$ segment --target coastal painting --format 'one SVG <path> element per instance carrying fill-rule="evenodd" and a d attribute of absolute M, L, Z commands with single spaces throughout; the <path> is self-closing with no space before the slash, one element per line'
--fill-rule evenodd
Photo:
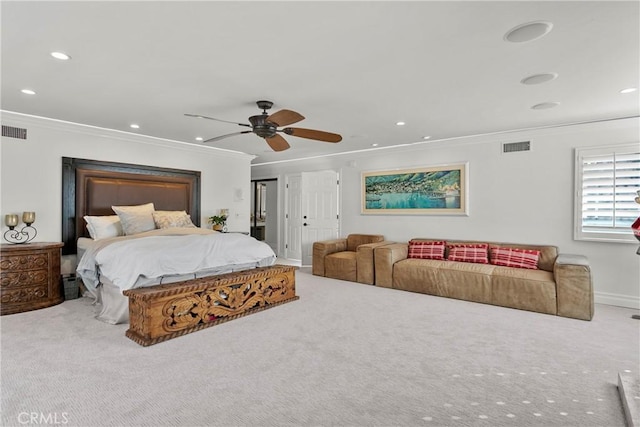
<path fill-rule="evenodd" d="M 362 173 L 362 213 L 369 214 L 404 214 L 467 215 L 467 163 L 461 164 L 427 167 L 412 169 L 366 172 Z"/>

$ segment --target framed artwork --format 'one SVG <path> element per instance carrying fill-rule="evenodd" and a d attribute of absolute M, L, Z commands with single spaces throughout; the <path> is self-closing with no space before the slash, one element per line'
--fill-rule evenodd
<path fill-rule="evenodd" d="M 467 215 L 467 183 L 467 173 L 468 163 L 425 167 L 410 169 L 367 172 L 362 172 L 362 214 L 408 214 L 431 215 Z"/>

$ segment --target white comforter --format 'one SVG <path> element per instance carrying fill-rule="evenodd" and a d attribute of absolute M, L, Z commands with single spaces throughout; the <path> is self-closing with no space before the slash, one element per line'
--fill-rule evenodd
<path fill-rule="evenodd" d="M 95 295 L 95 290 L 100 282 L 100 276 L 106 277 L 116 286 L 122 290 L 134 288 L 141 282 L 151 282 L 145 279 L 160 279 L 165 277 L 198 273 L 202 275 L 228 265 L 237 265 L 247 268 L 274 264 L 276 256 L 272 249 L 265 243 L 240 233 L 220 233 L 212 230 L 193 228 L 175 228 L 171 229 L 154 230 L 136 235 L 100 240 L 88 248 L 78 264 L 77 271 L 86 287 Z"/>

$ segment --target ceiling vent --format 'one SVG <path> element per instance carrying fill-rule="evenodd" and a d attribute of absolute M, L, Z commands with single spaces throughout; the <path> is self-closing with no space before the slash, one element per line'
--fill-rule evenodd
<path fill-rule="evenodd" d="M 7 137 L 21 139 L 27 139 L 27 129 L 20 128 L 2 125 L 2 135 L 3 137 Z"/>
<path fill-rule="evenodd" d="M 509 143 L 504 143 L 502 147 L 503 147 L 503 153 L 521 152 L 526 151 L 530 151 L 531 149 L 530 145 L 530 141 L 525 141 L 521 142 Z"/>

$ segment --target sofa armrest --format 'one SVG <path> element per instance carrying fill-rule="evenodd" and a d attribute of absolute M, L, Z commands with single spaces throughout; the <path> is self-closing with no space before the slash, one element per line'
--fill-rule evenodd
<path fill-rule="evenodd" d="M 390 241 L 382 241 L 380 242 L 362 244 L 357 247 L 356 252 L 356 270 L 357 268 L 356 278 L 357 282 L 365 284 L 374 285 L 375 279 L 374 250 L 378 247 L 394 243 Z"/>
<path fill-rule="evenodd" d="M 591 320 L 594 313 L 594 296 L 591 272 L 588 260 L 585 256 L 579 255 L 563 254 L 559 254 L 554 264 L 554 278 L 556 283 L 557 305 L 557 314 L 561 316 L 585 320 Z"/>
<path fill-rule="evenodd" d="M 312 260 L 312 274 L 314 275 L 325 276 L 325 256 L 333 253 L 345 251 L 347 246 L 347 239 L 344 238 L 315 242 L 313 243 Z"/>
<path fill-rule="evenodd" d="M 375 274 L 375 282 L 376 286 L 391 288 L 393 283 L 393 264 L 408 257 L 408 243 L 396 243 L 378 247 L 374 252 Z"/>

